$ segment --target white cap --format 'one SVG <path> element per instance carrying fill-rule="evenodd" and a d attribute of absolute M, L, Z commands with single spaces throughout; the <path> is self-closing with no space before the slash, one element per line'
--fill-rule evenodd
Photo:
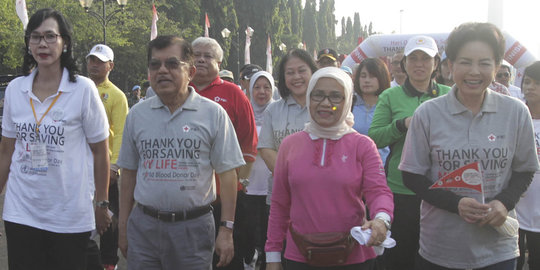
<path fill-rule="evenodd" d="M 86 57 L 87 58 L 92 55 L 95 56 L 104 62 L 113 61 L 114 59 L 114 54 L 111 48 L 106 45 L 102 44 L 97 44 L 92 48 L 90 52 Z"/>
<path fill-rule="evenodd" d="M 430 56 L 430 57 L 434 57 L 438 52 L 438 48 L 436 43 L 434 39 L 428 36 L 425 36 L 421 35 L 419 36 L 415 36 L 409 39 L 404 49 L 404 55 L 407 56 L 411 54 L 413 52 L 417 50 L 420 50 L 424 52 Z"/>

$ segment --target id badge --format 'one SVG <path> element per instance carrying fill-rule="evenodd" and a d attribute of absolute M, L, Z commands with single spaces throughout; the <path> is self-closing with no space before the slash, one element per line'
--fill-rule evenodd
<path fill-rule="evenodd" d="M 29 144 L 29 145 L 31 156 L 32 168 L 47 168 L 48 166 L 48 162 L 46 146 L 44 143 L 40 142 L 33 142 Z"/>

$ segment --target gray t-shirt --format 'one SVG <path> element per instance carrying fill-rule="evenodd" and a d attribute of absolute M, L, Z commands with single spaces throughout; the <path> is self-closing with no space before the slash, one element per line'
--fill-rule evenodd
<path fill-rule="evenodd" d="M 127 116 L 120 155 L 117 163 L 120 167 L 132 170 L 137 170 L 137 180 L 133 198 L 141 204 L 153 207 L 160 210 L 175 211 L 189 209 L 211 203 L 216 197 L 216 189 L 214 177 L 214 172 L 221 173 L 241 166 L 245 164 L 232 124 L 224 109 L 216 103 L 199 95 L 190 86 L 190 94 L 184 104 L 172 114 L 157 95 L 134 107 Z"/>
<path fill-rule="evenodd" d="M 263 114 L 263 122 L 259 138 L 257 149 L 266 148 L 278 151 L 280 145 L 285 137 L 292 134 L 303 130 L 305 125 L 309 120 L 309 113 L 306 107 L 302 108 L 295 100 L 293 97 L 289 96 L 288 97 L 272 103 L 267 107 Z M 268 187 L 267 204 L 270 204 L 273 185 L 273 179 L 271 175 L 268 182 Z"/>
<path fill-rule="evenodd" d="M 482 176 L 485 197 L 487 202 L 507 187 L 512 171 L 523 172 L 535 172 L 538 168 L 538 163 L 531 117 L 525 105 L 516 99 L 487 90 L 481 111 L 475 116 L 463 105 L 456 98 L 455 86 L 448 94 L 424 103 L 415 112 L 407 134 L 399 170 L 427 176 L 434 183 L 443 176 L 469 163 L 478 162 Z M 488 225 L 482 227 L 466 222 L 458 215 L 436 207 L 424 201 L 421 206 L 420 237 L 420 255 L 429 261 L 448 268 L 479 268 L 519 256 L 516 236 L 504 237 Z M 453 193 L 474 198 L 481 202 L 481 192 L 461 188 L 452 188 Z M 513 209 L 508 216 L 516 217 Z"/>

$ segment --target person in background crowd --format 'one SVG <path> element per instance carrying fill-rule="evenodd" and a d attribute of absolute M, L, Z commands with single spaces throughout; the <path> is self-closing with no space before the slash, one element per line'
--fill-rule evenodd
<path fill-rule="evenodd" d="M 340 64 L 337 59 L 338 59 L 338 55 L 336 51 L 335 50 L 330 48 L 327 48 L 320 51 L 319 52 L 317 58 L 317 64 L 318 68 L 334 66 L 332 67 L 338 67 L 341 65 Z"/>
<path fill-rule="evenodd" d="M 517 270 L 522 270 L 525 263 L 526 251 L 528 248 L 528 265 L 530 270 L 536 270 L 540 269 L 540 206 L 540 196 L 537 195 L 540 193 L 540 170 L 537 170 L 531 183 L 527 190 L 516 205 L 516 212 L 520 227 L 519 232 L 519 244 L 520 256 L 517 263 Z M 535 135 L 535 141 L 537 150 L 537 154 L 540 154 L 540 61 L 537 61 L 525 69 L 521 87 L 532 118 Z"/>
<path fill-rule="evenodd" d="M 109 75 L 114 67 L 114 53 L 112 49 L 106 45 L 98 44 L 94 46 L 86 57 L 87 63 L 87 71 L 89 76 L 97 86 L 99 94 L 104 105 L 107 116 L 108 123 L 110 128 L 109 133 L 110 169 L 109 194 L 109 208 L 117 218 L 118 215 L 119 203 L 119 190 L 118 186 L 119 172 L 119 168 L 116 164 L 122 141 L 125 120 L 128 112 L 128 103 L 124 93 L 109 80 Z M 100 248 L 102 268 L 106 270 L 114 270 L 119 259 L 118 255 L 118 235 L 117 224 L 113 223 L 112 227 L 100 237 Z M 95 241 L 91 240 L 91 243 Z"/>
<path fill-rule="evenodd" d="M 353 73 L 352 69 L 350 67 L 346 66 L 340 66 L 340 70 L 341 69 L 350 76 L 351 76 L 351 80 L 352 79 Z"/>
<path fill-rule="evenodd" d="M 122 176 L 119 225 L 119 246 L 128 263 L 128 269 L 211 269 L 212 256 L 215 250 L 219 256 L 218 266 L 228 265 L 234 255 L 233 240 L 234 215 L 236 200 L 236 168 L 245 164 L 231 121 L 222 107 L 198 94 L 188 83 L 195 74 L 194 54 L 190 43 L 176 36 L 158 36 L 148 44 L 148 71 L 152 87 L 158 95 L 132 108 L 127 118 L 118 164 L 122 169 Z M 221 217 L 216 228 L 213 220 L 211 203 L 216 199 L 214 173 L 219 174 L 221 181 Z M 216 240 L 215 230 L 219 232 Z"/>
<path fill-rule="evenodd" d="M 390 87 L 393 87 L 403 85 L 403 84 L 407 78 L 407 75 L 401 66 L 401 62 L 404 56 L 403 52 L 396 52 L 392 57 L 391 59 L 390 72 L 392 76 L 393 80 L 391 82 Z"/>
<path fill-rule="evenodd" d="M 513 78 L 512 70 L 509 64 L 502 63 L 496 75 L 495 81 L 503 85 L 508 88 L 508 90 L 511 96 L 515 97 L 523 101 L 525 101 L 522 92 L 520 88 L 510 83 Z"/>
<path fill-rule="evenodd" d="M 249 184 L 246 188 L 246 212 L 249 217 L 248 220 L 247 232 L 248 237 L 247 246 L 249 252 L 244 260 L 255 262 L 260 256 L 261 269 L 265 269 L 266 265 L 264 246 L 266 239 L 268 217 L 268 213 L 266 207 L 266 197 L 268 193 L 268 182 L 272 175 L 261 157 L 259 152 L 254 163 L 252 171 L 249 180 Z M 259 71 L 252 76 L 249 89 L 251 98 L 250 101 L 253 107 L 258 135 L 260 133 L 263 122 L 263 113 L 268 106 L 273 102 L 274 80 L 270 73 L 263 71 Z M 254 269 L 252 265 L 245 265 L 244 269 Z"/>
<path fill-rule="evenodd" d="M 504 233 L 498 228 L 504 224 L 508 217 L 515 217 L 514 207 L 531 182 L 534 172 L 539 169 L 531 117 L 525 105 L 516 99 L 493 92 L 487 88 L 493 80 L 504 55 L 505 39 L 500 30 L 491 23 L 465 23 L 454 29 L 447 39 L 446 51 L 455 84 L 448 94 L 420 105 L 410 123 L 399 168 L 403 172 L 403 182 L 422 199 L 421 212 L 420 249 L 415 266 L 417 270 L 477 269 L 488 270 L 515 270 L 518 255 L 518 231 Z M 459 175 L 464 181 L 459 184 L 460 188 L 429 188 L 439 182 L 438 187 L 450 186 Z M 479 186 L 479 190 L 471 189 Z"/>
<path fill-rule="evenodd" d="M 264 112 L 262 128 L 259 134 L 259 143 L 257 147 L 262 158 L 270 171 L 273 172 L 279 148 L 283 139 L 289 135 L 303 130 L 305 124 L 309 119 L 309 115 L 306 106 L 306 94 L 309 81 L 312 75 L 317 69 L 317 67 L 311 56 L 305 50 L 299 49 L 294 49 L 289 51 L 280 61 L 278 68 L 278 90 L 282 99 L 269 105 Z M 269 177 L 267 201 L 267 205 L 270 205 L 272 193 L 273 179 Z"/>
<path fill-rule="evenodd" d="M 306 234 L 336 232 L 349 232 L 354 226 L 362 226 L 363 230 L 372 229 L 367 245 L 353 244 L 351 253 L 343 264 L 329 269 L 372 269 L 376 254 L 371 246 L 380 245 L 386 238 L 393 211 L 392 194 L 386 183 L 383 165 L 373 141 L 366 136 L 358 133 L 352 128 L 354 122 L 351 110 L 353 95 L 353 84 L 350 76 L 338 68 L 326 67 L 315 72 L 310 81 L 306 96 L 306 106 L 309 110 L 310 121 L 305 125 L 305 129 L 285 138 L 279 150 L 274 173 L 275 182 L 268 227 L 268 240 L 265 247 L 267 254 L 267 269 L 280 269 L 281 253 L 285 238 L 287 242 L 285 250 L 285 269 L 321 269 L 321 267 L 310 266 L 306 263 L 309 259 L 303 252 L 293 234 Z M 371 212 L 370 220 L 366 220 L 364 197 Z"/>
<path fill-rule="evenodd" d="M 141 87 L 138 85 L 136 85 L 132 87 L 130 95 L 128 100 L 129 108 L 133 107 L 133 106 L 141 101 Z"/>
<path fill-rule="evenodd" d="M 220 70 L 218 74 L 220 78 L 229 82 L 234 83 L 234 76 L 232 72 L 228 70 Z"/>
<path fill-rule="evenodd" d="M 377 58 L 367 58 L 361 62 L 357 69 L 353 82 L 355 95 L 352 110 L 355 120 L 353 128 L 361 134 L 368 135 L 368 131 L 372 121 L 379 95 L 385 90 L 390 87 L 390 74 L 384 62 Z M 382 148 L 378 150 L 384 165 L 390 151 L 388 147 Z"/>
<path fill-rule="evenodd" d="M 200 95 L 216 102 L 222 106 L 227 112 L 233 124 L 246 164 L 238 169 L 238 193 L 235 221 L 235 255 L 233 261 L 228 265 L 226 269 L 242 269 L 243 265 L 242 260 L 245 254 L 244 246 L 245 236 L 246 216 L 244 206 L 244 186 L 249 178 L 253 163 L 257 154 L 256 146 L 258 141 L 255 121 L 252 108 L 247 98 L 235 84 L 222 80 L 218 75 L 219 69 L 223 56 L 223 52 L 219 44 L 215 39 L 205 37 L 201 37 L 194 40 L 192 43 L 195 59 L 195 63 L 196 71 L 190 83 L 190 84 Z M 220 206 L 219 195 L 214 205 L 216 209 L 213 213 L 217 223 L 220 219 Z M 217 255 L 214 258 L 214 268 L 218 260 Z M 219 177 L 216 177 L 217 183 L 219 187 Z"/>
<path fill-rule="evenodd" d="M 245 64 L 240 70 L 239 80 L 240 86 L 242 90 L 248 97 L 249 100 L 250 98 L 249 94 L 250 95 L 249 91 L 250 81 L 251 76 L 256 73 L 263 70 L 260 66 L 253 64 Z"/>
<path fill-rule="evenodd" d="M 448 65 L 448 60 L 444 51 L 441 57 L 441 62 L 438 69 L 437 73 L 436 82 L 447 86 L 453 86 L 454 83 L 452 79 L 452 75 L 450 69 Z"/>
<path fill-rule="evenodd" d="M 39 10 L 30 17 L 24 36 L 25 48 L 22 76 L 10 82 L 6 90 L 0 147 L 0 193 L 7 186 L 4 204 L 3 217 L 6 235 L 9 269 L 61 269 L 86 270 L 86 253 L 91 231 L 95 229 L 102 235 L 108 228 L 112 220 L 108 214 L 109 152 L 108 143 L 109 129 L 106 113 L 95 85 L 90 79 L 77 75 L 76 62 L 72 55 L 72 28 L 60 12 L 48 8 Z M 97 203 L 94 210 L 93 199 Z"/>
<path fill-rule="evenodd" d="M 413 113 L 420 104 L 428 100 L 446 94 L 450 89 L 447 85 L 437 84 L 434 80 L 439 62 L 438 49 L 433 38 L 426 36 L 415 36 L 409 39 L 404 51 L 404 56 L 401 62 L 402 69 L 407 73 L 407 78 L 403 85 L 390 88 L 380 94 L 368 134 L 375 142 L 378 148 L 390 146 L 390 154 L 386 162 L 387 182 L 394 195 L 394 219 L 392 229 L 392 237 L 396 240 L 397 244 L 394 248 L 385 250 L 384 258 L 387 270 L 402 269 L 411 270 L 414 266 L 414 259 L 418 251 L 420 208 L 420 199 L 409 189 L 403 185 L 401 174 L 397 167 L 401 159 L 402 150 L 406 135 Z"/>

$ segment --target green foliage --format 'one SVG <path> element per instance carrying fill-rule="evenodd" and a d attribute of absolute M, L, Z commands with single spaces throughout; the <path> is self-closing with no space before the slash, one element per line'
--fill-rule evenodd
<path fill-rule="evenodd" d="M 233 71 L 235 75 L 244 62 L 245 29 L 249 26 L 255 30 L 251 45 L 251 62 L 266 67 L 266 43 L 269 35 L 271 39 L 274 68 L 285 51 L 279 51 L 279 44 L 284 43 L 288 49 L 296 48 L 298 43 L 305 42 L 309 52 L 326 47 L 337 48 L 338 52 L 348 53 L 356 47 L 358 36 L 366 37 L 372 33 L 373 27 L 369 23 L 369 28 L 360 24 L 358 13 L 354 17 L 354 25 L 351 19 L 341 18 L 342 29 L 341 36 L 336 38 L 335 27 L 337 22 L 334 12 L 334 0 L 306 0 L 304 9 L 300 0 L 129 0 L 124 11 L 120 11 L 116 0 L 105 0 L 107 16 L 111 16 L 106 25 L 106 43 L 115 51 L 115 67 L 109 79 L 123 90 L 128 90 L 135 84 L 139 84 L 147 79 L 146 56 L 146 48 L 149 41 L 152 16 L 152 3 L 155 3 L 159 18 L 157 25 L 158 35 L 175 34 L 190 41 L 204 34 L 204 14 L 207 13 L 211 22 L 210 37 L 214 38 L 222 45 L 224 52 L 222 67 Z M 38 9 L 49 7 L 56 9 L 63 13 L 73 26 L 73 43 L 74 53 L 83 75 L 87 74 L 85 57 L 94 44 L 103 43 L 103 28 L 101 22 L 90 13 L 102 14 L 103 0 L 94 0 L 89 14 L 85 12 L 77 0 L 26 0 L 29 17 Z M 15 0 L 2 0 L 0 4 L 0 19 L 2 23 L 0 30 L 0 74 L 13 74 L 20 73 L 24 51 L 24 31 L 15 11 Z M 229 38 L 222 38 L 221 30 L 226 27 L 232 32 Z"/>

